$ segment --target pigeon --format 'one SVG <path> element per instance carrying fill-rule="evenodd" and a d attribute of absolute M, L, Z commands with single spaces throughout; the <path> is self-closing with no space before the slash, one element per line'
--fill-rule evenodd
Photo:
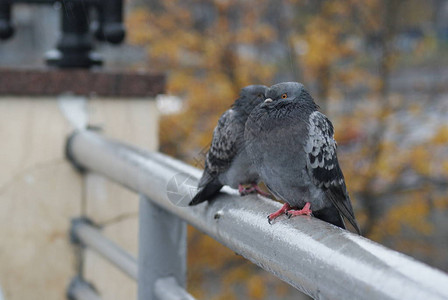
<path fill-rule="evenodd" d="M 231 108 L 222 114 L 214 131 L 211 146 L 206 155 L 205 168 L 198 185 L 198 192 L 193 198 L 189 205 L 195 205 L 210 199 L 217 194 L 225 184 L 233 188 L 238 188 L 240 195 L 245 195 L 254 192 L 267 196 L 258 186 L 258 176 L 246 153 L 244 139 L 245 124 L 252 109 L 263 102 L 265 98 L 265 94 L 268 88 L 263 85 L 251 85 L 242 89 L 239 97 L 234 103 Z M 249 188 L 244 187 L 245 184 L 250 184 Z"/>
<path fill-rule="evenodd" d="M 285 214 L 289 217 L 299 215 L 312 215 L 324 221 L 345 229 L 343 216 L 351 223 L 357 232 L 362 234 L 356 221 L 341 169 L 338 162 L 336 150 L 337 146 L 334 136 L 333 125 L 327 117 L 318 111 L 319 107 L 302 84 L 295 82 L 286 82 L 271 86 L 267 92 L 265 102 L 253 109 L 246 123 L 244 138 L 246 143 L 246 151 L 255 166 L 260 178 L 275 197 L 285 202 L 282 208 L 268 216 L 269 223 L 280 215 Z"/>

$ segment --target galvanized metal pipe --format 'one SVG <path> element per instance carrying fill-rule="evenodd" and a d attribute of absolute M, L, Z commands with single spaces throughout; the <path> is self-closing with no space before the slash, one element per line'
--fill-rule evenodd
<path fill-rule="evenodd" d="M 187 240 L 186 223 L 175 215 L 169 213 L 142 196 L 140 200 L 139 213 L 139 253 L 138 264 L 139 262 L 138 297 L 139 300 L 155 300 L 159 299 L 156 294 L 156 283 L 159 279 L 171 276 L 175 278 L 175 283 L 162 293 L 168 295 L 174 291 L 185 287 L 186 279 L 186 246 Z M 159 289 L 159 292 L 163 291 Z"/>
<path fill-rule="evenodd" d="M 67 298 L 71 300 L 101 300 L 101 298 L 96 292 L 91 285 L 86 282 L 80 278 L 76 277 L 71 282 L 67 292 Z"/>
<path fill-rule="evenodd" d="M 184 288 L 179 285 L 174 277 L 169 277 L 163 278 L 158 279 L 155 283 L 155 294 L 158 300 L 196 300 L 190 294 L 186 292 Z"/>
<path fill-rule="evenodd" d="M 116 266 L 126 274 L 137 281 L 138 275 L 138 269 L 137 260 L 117 245 L 105 237 L 100 231 L 90 224 L 81 220 L 73 223 L 71 231 L 72 235 L 72 238 L 79 240 L 80 243 L 87 246 L 99 254 L 107 260 Z"/>
<path fill-rule="evenodd" d="M 70 159 L 77 164 L 87 169 L 101 174 L 147 197 L 156 204 L 167 211 L 183 219 L 236 252 L 300 290 L 317 299 L 448 299 L 448 276 L 444 273 L 428 266 L 398 252 L 386 248 L 376 243 L 311 217 L 298 217 L 290 219 L 280 219 L 272 225 L 267 224 L 266 215 L 281 207 L 279 203 L 257 196 L 239 197 L 235 191 L 226 188 L 211 204 L 206 203 L 193 207 L 185 207 L 173 204 L 168 198 L 166 189 L 168 182 L 180 174 L 190 176 L 195 184 L 202 171 L 159 153 L 150 153 L 115 142 L 109 141 L 91 132 L 78 132 L 71 137 L 67 146 L 67 152 Z M 182 195 L 191 195 L 192 185 L 180 184 L 177 192 Z"/>

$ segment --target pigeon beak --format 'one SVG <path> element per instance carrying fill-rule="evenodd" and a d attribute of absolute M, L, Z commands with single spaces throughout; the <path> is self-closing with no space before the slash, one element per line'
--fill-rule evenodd
<path fill-rule="evenodd" d="M 270 98 L 268 98 L 263 102 L 266 103 L 270 103 L 274 101 Z"/>

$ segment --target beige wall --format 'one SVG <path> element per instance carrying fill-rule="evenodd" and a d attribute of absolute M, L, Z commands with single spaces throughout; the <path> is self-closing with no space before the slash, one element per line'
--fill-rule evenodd
<path fill-rule="evenodd" d="M 56 98 L 34 98 L 0 97 L 0 238 L 0 281 L 6 300 L 23 299 L 64 299 L 67 285 L 74 275 L 76 262 L 73 249 L 67 238 L 70 219 L 85 213 L 96 222 L 104 225 L 104 233 L 135 256 L 137 255 L 137 224 L 138 196 L 116 185 L 97 175 L 89 174 L 84 178 L 74 171 L 70 164 L 64 159 L 65 137 L 74 129 L 61 112 Z M 146 99 L 103 99 L 94 97 L 87 100 L 88 124 L 102 127 L 104 135 L 150 150 L 157 150 L 158 115 L 154 101 Z M 85 274 L 99 290 L 103 299 L 133 299 L 136 294 L 136 284 L 95 254 L 87 251 L 86 256 Z"/>

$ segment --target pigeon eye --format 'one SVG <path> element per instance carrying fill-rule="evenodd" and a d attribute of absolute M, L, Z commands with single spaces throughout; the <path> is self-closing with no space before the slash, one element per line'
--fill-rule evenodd
<path fill-rule="evenodd" d="M 283 93 L 281 97 L 283 98 L 281 99 L 286 99 L 287 98 L 287 94 L 285 93 L 284 94 Z"/>

